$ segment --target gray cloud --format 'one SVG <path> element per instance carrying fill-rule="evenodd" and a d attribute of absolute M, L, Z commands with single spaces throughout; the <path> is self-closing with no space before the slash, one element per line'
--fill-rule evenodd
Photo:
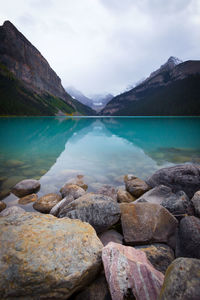
<path fill-rule="evenodd" d="M 105 92 L 119 93 L 128 86 L 147 76 L 167 60 L 169 56 L 174 55 L 184 60 L 193 59 L 200 59 L 200 4 L 199 0 L 170 0 L 166 1 L 154 0 L 48 0 L 20 0 L 16 1 L 8 0 L 1 3 L 0 20 L 2 24 L 6 18 L 14 23 L 21 32 L 33 43 L 49 62 L 52 67 L 61 78 L 64 86 L 73 85 L 87 94 Z"/>

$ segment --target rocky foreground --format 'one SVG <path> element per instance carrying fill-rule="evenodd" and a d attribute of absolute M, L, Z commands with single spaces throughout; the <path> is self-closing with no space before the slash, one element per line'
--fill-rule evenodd
<path fill-rule="evenodd" d="M 33 201 L 34 212 L 30 213 L 19 207 L 14 206 L 6 208 L 6 204 L 0 200 L 0 299 L 35 299 L 114 300 L 136 299 L 141 300 L 200 300 L 200 165 L 186 164 L 173 167 L 161 169 L 151 176 L 146 182 L 131 174 L 124 176 L 125 188 L 116 188 L 109 186 L 105 186 L 96 193 L 87 193 L 87 187 L 81 175 L 69 181 L 60 189 L 60 194 L 51 193 L 38 198 L 37 193 L 40 187 L 40 183 L 32 179 L 23 180 L 13 187 L 12 192 L 19 197 L 19 202 L 22 206 Z"/>

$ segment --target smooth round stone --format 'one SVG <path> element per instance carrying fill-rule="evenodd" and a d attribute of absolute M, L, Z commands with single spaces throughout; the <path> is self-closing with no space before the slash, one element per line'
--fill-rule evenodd
<path fill-rule="evenodd" d="M 54 193 L 50 193 L 41 197 L 35 202 L 34 201 L 33 208 L 36 210 L 43 213 L 49 213 L 54 206 L 61 201 L 62 197 L 59 195 Z"/>
<path fill-rule="evenodd" d="M 31 194 L 26 196 L 25 196 L 21 198 L 19 198 L 18 203 L 22 205 L 25 205 L 29 203 L 37 201 L 38 197 L 36 194 Z"/>
<path fill-rule="evenodd" d="M 23 180 L 18 183 L 12 188 L 11 192 L 17 196 L 20 197 L 27 196 L 25 195 L 31 194 L 38 191 L 40 188 L 40 184 L 38 180 L 32 179 L 25 179 L 27 180 Z"/>
<path fill-rule="evenodd" d="M 84 175 L 77 175 L 77 177 L 75 178 L 73 178 L 67 181 L 67 183 L 73 185 L 71 184 L 76 185 L 80 187 L 86 191 L 88 189 L 88 185 L 83 181 Z"/>
<path fill-rule="evenodd" d="M 6 204 L 4 202 L 0 201 L 0 212 L 4 210 L 6 208 Z"/>

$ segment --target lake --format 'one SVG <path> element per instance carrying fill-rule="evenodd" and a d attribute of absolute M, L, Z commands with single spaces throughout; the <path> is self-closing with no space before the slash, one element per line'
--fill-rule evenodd
<path fill-rule="evenodd" d="M 89 191 L 95 191 L 103 184 L 118 186 L 123 185 L 123 175 L 131 173 L 143 179 L 154 173 L 157 169 L 180 163 L 193 162 L 200 163 L 200 118 L 186 117 L 82 117 L 67 118 L 63 117 L 16 117 L 8 118 L 0 118 L 0 194 L 8 206 L 19 204 L 16 196 L 8 193 L 11 187 L 22 179 L 32 178 L 39 179 L 41 184 L 39 196 L 52 192 L 58 192 L 64 183 L 79 174 L 84 175 L 85 181 L 89 186 Z M 28 211 L 32 209 L 32 203 L 22 207 Z"/>

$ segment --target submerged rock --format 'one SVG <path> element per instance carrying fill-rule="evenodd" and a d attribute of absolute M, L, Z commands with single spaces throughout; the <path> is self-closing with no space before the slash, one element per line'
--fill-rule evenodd
<path fill-rule="evenodd" d="M 112 229 L 107 231 L 106 231 L 101 234 L 98 235 L 99 238 L 104 246 L 106 246 L 109 242 L 113 242 L 121 244 L 123 243 L 123 236 L 119 233 L 116 231 Z"/>
<path fill-rule="evenodd" d="M 146 245 L 140 246 L 135 246 L 135 248 L 145 252 L 149 260 L 154 267 L 156 269 L 164 274 L 168 267 L 172 262 L 175 258 L 174 256 L 174 252 L 169 246 L 165 244 L 161 244 L 157 243 L 157 244 Z"/>
<path fill-rule="evenodd" d="M 0 214 L 1 217 L 4 217 L 9 215 L 16 216 L 16 215 L 25 213 L 25 210 L 20 207 L 16 206 L 12 206 L 10 207 L 9 207 L 2 211 Z"/>
<path fill-rule="evenodd" d="M 80 187 L 86 191 L 88 189 L 88 185 L 83 181 L 84 175 L 77 175 L 76 178 L 73 178 L 67 181 L 68 182 L 64 185 L 70 184 L 68 185 L 76 185 Z"/>
<path fill-rule="evenodd" d="M 18 183 L 12 188 L 11 192 L 17 196 L 18 197 L 22 197 L 27 195 L 30 194 L 37 192 L 40 188 L 40 184 L 38 180 L 32 179 L 25 179 L 27 180 L 23 180 Z"/>
<path fill-rule="evenodd" d="M 136 249 L 111 242 L 107 246 L 103 248 L 102 253 L 102 258 L 106 277 L 109 287 L 112 299 L 115 300 L 134 299 L 141 300 L 156 300 L 160 292 L 163 282 L 164 277 L 162 273 L 154 269 L 154 268 L 148 260 L 144 252 Z"/>
<path fill-rule="evenodd" d="M 164 283 L 159 297 L 159 300 L 200 300 L 200 260 L 196 259 L 188 258 L 179 258 L 174 260 L 170 266 L 169 266 L 165 275 Z"/>
<path fill-rule="evenodd" d="M 53 207 L 50 211 L 50 215 L 51 214 L 55 216 L 59 216 L 58 215 L 61 210 L 62 209 L 66 206 L 73 201 L 74 201 L 74 198 L 72 196 L 68 196 L 64 198 L 60 201 L 54 206 Z"/>
<path fill-rule="evenodd" d="M 197 191 L 194 195 L 192 199 L 191 200 L 192 203 L 194 208 L 195 214 L 197 217 L 200 217 L 200 191 Z"/>
<path fill-rule="evenodd" d="M 124 180 L 126 188 L 126 189 L 130 194 L 136 198 L 140 197 L 143 194 L 149 190 L 150 188 L 146 183 L 146 182 L 137 177 L 133 175 L 126 175 L 124 176 Z"/>
<path fill-rule="evenodd" d="M 38 198 L 37 194 L 31 194 L 26 196 L 25 196 L 21 198 L 19 198 L 18 203 L 22 205 L 24 205 L 28 204 L 32 202 L 34 202 L 38 200 Z"/>
<path fill-rule="evenodd" d="M 128 203 L 132 202 L 136 200 L 136 198 L 134 197 L 128 192 L 120 188 L 119 190 L 118 188 L 117 197 L 117 201 L 120 203 L 124 203 L 122 202 Z"/>
<path fill-rule="evenodd" d="M 192 216 L 188 216 L 183 218 L 180 222 L 178 233 L 177 243 L 176 250 L 176 256 L 179 257 L 187 257 L 196 258 L 200 259 L 200 219 L 196 217 Z"/>
<path fill-rule="evenodd" d="M 171 167 L 164 168 L 157 171 L 147 180 L 147 184 L 153 187 L 160 185 L 165 185 L 171 188 L 173 192 L 177 192 L 182 190 L 186 193 L 189 198 L 193 197 L 193 196 L 196 191 L 200 190 L 200 167 L 199 165 L 191 164 L 184 164 L 182 165 L 178 165 Z"/>
<path fill-rule="evenodd" d="M 43 213 L 49 213 L 52 208 L 58 203 L 61 201 L 62 197 L 59 195 L 54 193 L 50 193 L 41 197 L 36 201 L 34 202 L 33 207 L 36 210 Z"/>
<path fill-rule="evenodd" d="M 58 215 L 59 218 L 67 217 L 73 219 L 79 219 L 83 221 L 87 222 L 93 226 L 98 233 L 105 231 L 113 225 L 119 221 L 120 215 L 120 211 L 119 204 L 110 197 L 98 194 L 89 193 L 73 201 L 68 205 L 61 209 Z"/>
<path fill-rule="evenodd" d="M 68 183 L 66 184 L 60 189 L 60 194 L 61 192 L 62 197 L 66 197 L 71 196 L 75 199 L 76 199 L 82 196 L 86 193 L 84 189 L 78 186 L 79 185 L 69 184 Z"/>
<path fill-rule="evenodd" d="M 124 241 L 128 244 L 134 245 L 141 244 L 147 244 L 155 242 L 162 243 L 166 243 L 173 248 L 175 247 L 175 233 L 178 222 L 174 216 L 170 213 L 163 207 L 157 204 L 149 203 L 123 203 L 120 205 L 121 213 L 121 220 L 123 233 L 124 237 Z"/>
<path fill-rule="evenodd" d="M 0 201 L 0 212 L 4 210 L 6 208 L 6 204 L 2 201 Z"/>
<path fill-rule="evenodd" d="M 67 299 L 75 292 L 89 284 L 100 270 L 101 262 L 101 252 L 103 245 L 97 237 L 93 228 L 89 225 L 78 220 L 64 219 L 58 219 L 50 215 L 45 215 L 34 213 L 26 213 L 16 216 L 11 215 L 5 218 L 0 218 L 0 244 L 5 247 L 0 247 L 0 267 L 1 271 L 0 278 L 0 299 L 15 299 L 16 297 L 20 299 Z"/>

